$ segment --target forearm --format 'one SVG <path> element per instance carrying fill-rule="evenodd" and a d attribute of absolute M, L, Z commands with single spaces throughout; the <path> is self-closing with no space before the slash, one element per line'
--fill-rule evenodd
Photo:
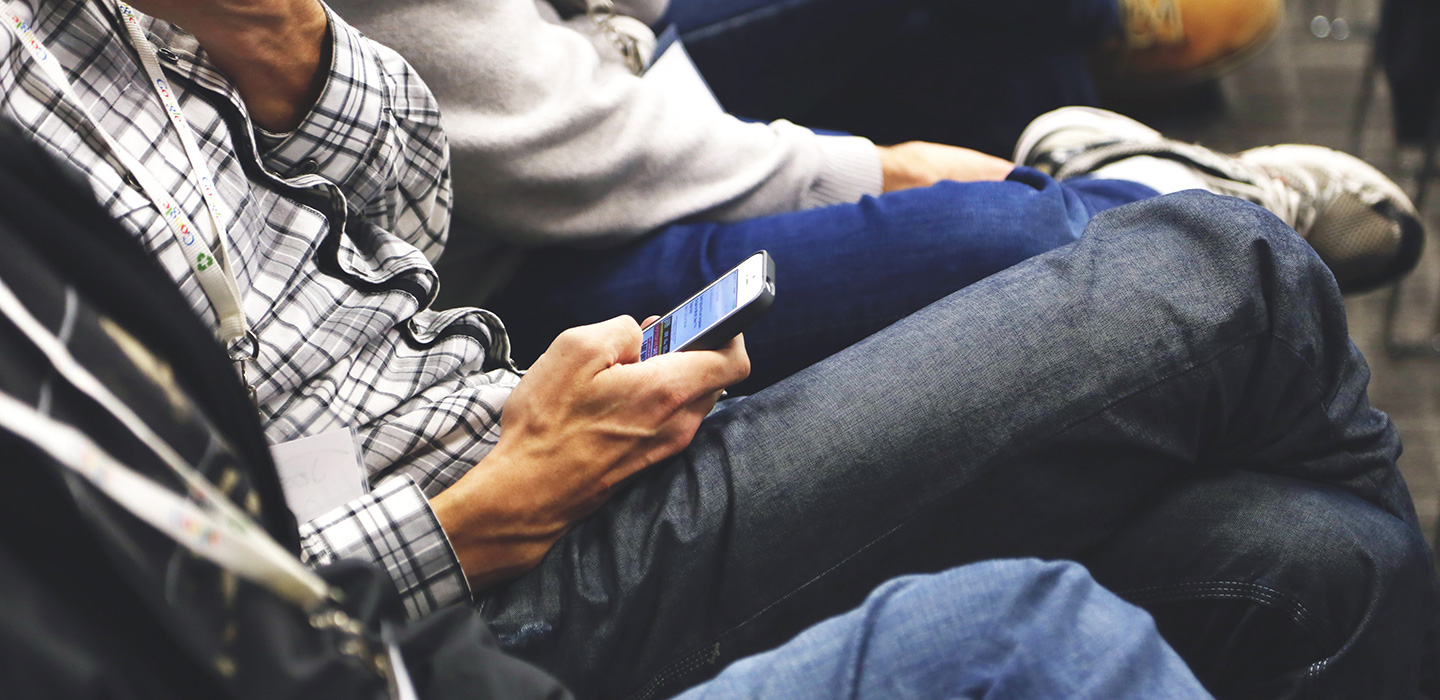
<path fill-rule="evenodd" d="M 1009 161 L 970 149 L 924 142 L 910 142 L 897 145 L 878 147 L 885 192 L 927 187 L 943 180 L 966 182 L 999 181 L 1006 179 L 1015 166 Z"/>
<path fill-rule="evenodd" d="M 571 527 L 605 503 L 622 481 L 676 454 L 691 442 L 703 419 L 713 409 L 721 389 L 743 380 L 751 368 L 740 336 L 720 350 L 669 353 L 640 362 L 641 329 L 633 318 L 619 317 L 603 323 L 568 330 L 558 336 L 508 398 L 502 413 L 502 434 L 494 449 L 466 474 L 430 502 L 471 585 L 480 590 L 530 571 Z"/>
<path fill-rule="evenodd" d="M 512 482 L 524 470 L 502 467 L 503 457 L 492 454 L 479 464 L 465 479 L 431 499 L 431 505 L 440 524 L 446 533 L 472 590 L 480 591 L 517 577 L 534 568 L 568 528 L 570 522 L 553 516 L 546 504 L 531 499 L 534 490 Z"/>
<path fill-rule="evenodd" d="M 356 0 L 332 0 L 331 6 L 370 37 L 401 52 L 429 82 L 444 107 L 454 162 L 457 218 L 526 246 L 636 236 L 681 219 L 736 220 L 858 199 L 880 191 L 879 163 L 874 149 L 860 139 L 823 138 L 792 124 L 751 124 L 674 99 L 663 87 L 631 75 L 623 66 L 605 60 L 590 39 L 569 27 L 545 22 L 528 0 L 406 2 L 378 3 Z M 454 28 L 446 32 L 422 31 L 435 25 Z"/>

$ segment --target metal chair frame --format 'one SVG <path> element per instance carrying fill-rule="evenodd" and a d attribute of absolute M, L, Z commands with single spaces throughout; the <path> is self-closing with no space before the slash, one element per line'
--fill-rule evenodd
<path fill-rule="evenodd" d="M 1388 292 L 1383 320 L 1383 342 L 1386 353 L 1393 359 L 1424 357 L 1440 358 L 1440 308 L 1438 308 L 1430 337 L 1419 341 L 1408 341 L 1398 338 L 1397 321 L 1404 282 L 1401 280 L 1392 285 Z M 1368 53 L 1357 98 L 1351 136 L 1351 153 L 1361 154 L 1364 130 L 1373 102 L 1380 71 L 1380 40 L 1376 37 L 1371 39 L 1371 49 Z M 1429 189 L 1437 169 L 1437 152 L 1440 148 L 1440 95 L 1437 95 L 1435 105 L 1423 144 L 1424 154 L 1412 200 L 1417 210 L 1423 214 Z"/>

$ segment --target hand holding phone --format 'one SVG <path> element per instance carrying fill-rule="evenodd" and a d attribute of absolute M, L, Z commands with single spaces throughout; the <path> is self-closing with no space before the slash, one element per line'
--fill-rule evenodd
<path fill-rule="evenodd" d="M 618 483 L 687 447 L 722 389 L 745 379 L 750 367 L 742 342 L 734 341 L 712 352 L 674 353 L 652 362 L 638 362 L 641 330 L 633 318 L 624 316 L 562 332 L 522 379 L 503 406 L 501 437 L 492 452 L 454 484 L 430 501 L 475 591 L 519 575 L 535 566 L 559 537 L 610 497 Z"/>
<path fill-rule="evenodd" d="M 641 361 L 672 351 L 695 349 L 715 349 L 723 346 L 766 311 L 774 301 L 775 287 L 775 272 L 773 259 L 763 249 L 748 258 L 738 266 L 645 329 L 642 335 Z"/>

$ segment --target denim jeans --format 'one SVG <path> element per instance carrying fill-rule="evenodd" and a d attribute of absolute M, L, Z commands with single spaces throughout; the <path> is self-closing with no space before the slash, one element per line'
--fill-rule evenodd
<path fill-rule="evenodd" d="M 1043 112 L 1065 105 L 1098 103 L 1084 52 L 1119 30 L 1117 0 L 1014 0 L 1007 2 L 920 0 L 673 0 L 666 21 L 677 24 L 692 56 L 722 103 L 734 114 L 764 119 L 787 118 L 805 125 L 850 131 L 885 143 L 917 139 L 969 146 L 1007 157 L 1024 125 Z"/>
<path fill-rule="evenodd" d="M 510 650 L 553 672 L 585 698 L 661 698 L 708 679 L 734 660 L 774 648 L 815 623 L 851 609 L 889 578 L 998 558 L 1072 559 L 1088 566 L 1100 583 L 1151 611 L 1163 635 L 1216 697 L 1408 698 L 1435 686 L 1436 581 L 1406 486 L 1395 465 L 1401 443 L 1390 420 L 1367 403 L 1368 367 L 1348 337 L 1342 300 L 1328 270 L 1304 241 L 1273 215 L 1238 200 L 1189 191 L 1116 208 L 1097 215 L 1077 242 L 1032 258 L 944 298 L 857 344 L 706 418 L 690 447 L 617 488 L 612 501 L 569 531 L 531 573 L 481 596 L 482 613 Z"/>
<path fill-rule="evenodd" d="M 767 249 L 776 262 L 777 291 L 775 305 L 745 333 L 754 372 L 735 393 L 750 393 L 819 361 L 952 292 L 1028 258 L 1074 241 L 1095 213 L 1154 194 L 1154 190 L 1124 181 L 1076 180 L 1058 183 L 1032 169 L 1018 168 L 1006 182 L 966 183 L 944 182 L 929 188 L 893 193 L 851 205 L 842 205 L 727 224 L 699 223 L 674 225 L 629 245 L 601 250 L 550 249 L 534 252 L 509 285 L 486 305 L 506 320 L 518 362 L 531 363 L 563 329 L 627 314 L 640 318 L 667 311 L 758 250 Z"/>
<path fill-rule="evenodd" d="M 1078 565 L 1027 560 L 1008 560 L 975 564 L 934 575 L 901 578 L 882 585 L 859 609 L 814 626 L 781 648 L 734 663 L 713 680 L 681 696 L 681 700 L 839 700 L 982 698 L 989 700 L 1194 700 L 1210 698 L 1189 670 L 1159 636 L 1150 617 L 1102 588 Z"/>

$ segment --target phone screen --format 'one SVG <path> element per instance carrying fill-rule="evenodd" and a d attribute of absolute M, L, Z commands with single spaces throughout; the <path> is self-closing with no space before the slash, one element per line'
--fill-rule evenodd
<path fill-rule="evenodd" d="M 642 360 L 683 347 L 736 309 L 740 276 L 738 269 L 732 271 L 700 294 L 667 316 L 654 323 L 643 332 L 641 351 Z"/>

